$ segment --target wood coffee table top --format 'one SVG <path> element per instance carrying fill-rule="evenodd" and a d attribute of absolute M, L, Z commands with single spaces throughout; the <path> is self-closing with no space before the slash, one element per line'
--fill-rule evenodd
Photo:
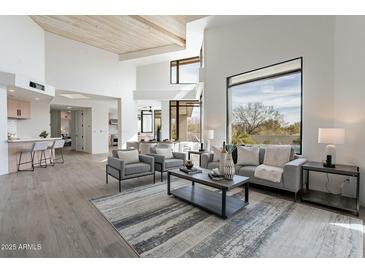
<path fill-rule="evenodd" d="M 174 176 L 199 183 L 216 188 L 230 190 L 239 186 L 241 186 L 249 182 L 249 177 L 242 176 L 238 175 L 234 175 L 233 179 L 231 180 L 226 180 L 215 181 L 211 179 L 208 175 L 211 171 L 212 170 L 202 168 L 198 168 L 203 171 L 201 172 L 203 173 L 189 174 L 188 174 L 177 169 L 170 170 L 167 172 Z"/>

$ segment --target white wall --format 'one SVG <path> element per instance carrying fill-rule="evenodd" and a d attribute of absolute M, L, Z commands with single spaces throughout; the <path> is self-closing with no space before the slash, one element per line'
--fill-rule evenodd
<path fill-rule="evenodd" d="M 335 46 L 335 90 L 334 110 L 335 126 L 345 128 L 346 132 L 345 141 L 345 145 L 337 145 L 337 157 L 338 161 L 360 166 L 360 171 L 364 179 L 365 167 L 365 148 L 364 144 L 365 138 L 365 109 L 364 105 L 365 101 L 364 81 L 365 45 L 365 16 L 336 16 Z M 365 204 L 365 180 L 361 179 L 362 186 L 360 191 L 362 204 Z"/>
<path fill-rule="evenodd" d="M 171 91 L 190 90 L 194 89 L 195 85 L 193 84 L 186 84 L 182 85 L 170 84 L 170 62 L 160 62 L 162 63 L 157 63 L 141 66 L 137 66 L 136 71 L 137 76 L 136 81 L 136 89 L 139 91 Z"/>
<path fill-rule="evenodd" d="M 40 81 L 44 81 L 45 76 L 44 59 L 45 61 L 44 46 L 44 31 L 27 16 L 0 16 L 0 35 L 1 39 L 0 48 L 0 71 L 22 74 L 34 80 Z M 6 89 L 3 86 L 0 90 L 0 160 L 1 164 L 0 171 L 0 175 L 7 173 L 7 164 L 8 150 L 6 141 L 7 139 L 7 122 L 4 124 L 7 119 Z"/>
<path fill-rule="evenodd" d="M 37 138 L 41 132 L 45 130 L 50 134 L 50 106 L 49 101 L 40 101 L 36 102 L 31 102 L 31 119 L 17 120 L 17 137 L 22 138 Z"/>
<path fill-rule="evenodd" d="M 109 153 L 109 126 L 108 122 L 109 118 L 109 111 L 108 107 L 103 104 L 95 104 L 92 108 L 92 154 L 105 153 Z"/>
<path fill-rule="evenodd" d="M 136 105 L 133 99 L 133 91 L 136 85 L 135 66 L 131 64 L 124 64 L 118 61 L 118 55 L 52 34 L 46 32 L 45 36 L 46 46 L 46 77 L 47 83 L 54 86 L 60 90 L 68 90 L 115 97 L 122 99 L 122 113 L 121 117 L 122 131 L 122 141 L 125 145 L 126 141 L 137 138 L 137 118 Z"/>
<path fill-rule="evenodd" d="M 302 16 L 298 17 L 288 16 L 273 16 L 269 17 L 261 17 L 250 20 L 245 19 L 232 25 L 218 26 L 206 30 L 205 37 L 205 128 L 214 128 L 217 142 L 225 140 L 226 120 L 225 106 L 226 98 L 226 77 L 235 74 L 293 58 L 303 56 L 303 155 L 310 160 L 320 161 L 323 157 L 325 144 L 317 144 L 318 127 L 344 127 L 346 131 L 345 145 L 337 145 L 337 162 L 352 164 L 360 166 L 360 172 L 365 173 L 365 151 L 363 143 L 365 134 L 365 111 L 363 105 L 365 94 L 363 90 L 363 65 L 365 61 L 365 35 L 363 31 L 365 24 L 365 16 Z M 338 192 L 343 179 L 330 176 L 330 191 Z M 354 191 L 353 185 L 345 185 L 343 195 L 353 195 Z M 365 205 L 365 189 L 363 186 L 360 192 L 362 205 Z M 325 190 L 324 185 L 314 180 L 314 188 Z M 316 175 L 315 179 L 321 178 Z"/>
<path fill-rule="evenodd" d="M 170 127 L 169 128 L 170 123 L 169 116 L 170 118 L 169 107 L 169 101 L 162 101 L 161 104 L 161 136 L 162 140 L 167 139 L 169 139 L 169 135 Z"/>
<path fill-rule="evenodd" d="M 0 16 L 0 35 L 1 39 L 0 48 L 0 71 L 22 74 L 35 80 L 44 81 L 45 77 L 45 58 L 44 35 L 44 31 L 28 16 Z"/>
<path fill-rule="evenodd" d="M 205 49 L 205 100 L 204 104 L 205 128 L 215 129 L 216 142 L 220 143 L 225 140 L 226 126 L 226 77 L 290 59 L 303 56 L 303 151 L 305 156 L 313 160 L 321 160 L 323 155 L 322 148 L 317 142 L 318 127 L 331 127 L 333 123 L 333 53 L 334 17 L 292 16 L 270 16 L 249 20 L 245 19 L 232 25 L 226 25 L 222 27 L 217 27 L 206 30 L 204 43 Z"/>

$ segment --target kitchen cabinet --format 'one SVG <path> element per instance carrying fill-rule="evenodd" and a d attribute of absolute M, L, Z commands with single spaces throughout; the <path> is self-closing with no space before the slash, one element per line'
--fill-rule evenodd
<path fill-rule="evenodd" d="M 31 109 L 30 102 L 18 100 L 8 99 L 8 118 L 23 119 L 30 119 L 31 117 Z"/>

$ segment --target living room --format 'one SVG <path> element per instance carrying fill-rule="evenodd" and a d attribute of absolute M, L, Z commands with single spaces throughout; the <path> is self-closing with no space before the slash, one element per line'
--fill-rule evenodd
<path fill-rule="evenodd" d="M 314 258 L 364 258 L 365 189 L 364 184 L 365 154 L 362 143 L 365 136 L 362 79 L 365 16 L 333 15 L 263 15 L 201 15 L 180 11 L 171 15 L 102 15 L 0 15 L 0 35 L 7 38 L 0 44 L 0 140 L 0 257 L 31 258 L 155 258 L 156 262 L 166 262 L 165 258 L 198 258 L 197 263 L 216 262 L 205 258 L 310 258 L 315 262 Z M 56 145 L 64 128 L 59 124 L 52 132 L 52 111 L 64 115 L 72 111 L 85 111 L 90 108 L 90 121 L 97 121 L 101 126 L 90 127 L 90 136 L 103 136 L 103 143 L 94 141 L 88 150 L 71 151 Z M 19 93 L 32 95 L 21 100 L 32 100 L 31 118 L 9 117 L 9 98 Z M 19 144 L 15 153 L 12 147 L 18 142 L 9 132 L 16 121 L 18 132 L 45 126 L 52 133 L 49 137 L 29 136 L 25 145 Z M 28 153 L 31 171 L 23 172 L 19 168 Z M 46 96 L 47 107 L 38 108 L 37 96 Z M 89 126 L 86 121 L 73 125 L 74 130 Z M 116 128 L 117 141 L 113 147 L 111 128 Z M 86 98 L 62 98 L 61 92 Z M 42 94 L 42 86 L 46 91 L 51 88 L 52 94 Z M 202 8 L 199 14 L 211 14 Z M 42 143 L 49 143 L 43 148 L 37 148 Z M 35 86 L 27 86 L 28 78 Z M 81 137 L 74 133 L 72 140 Z"/>

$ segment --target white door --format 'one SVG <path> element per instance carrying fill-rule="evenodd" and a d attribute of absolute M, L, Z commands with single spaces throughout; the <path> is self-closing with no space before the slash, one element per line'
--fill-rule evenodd
<path fill-rule="evenodd" d="M 84 117 L 83 111 L 75 111 L 75 147 L 76 151 L 84 151 Z"/>

